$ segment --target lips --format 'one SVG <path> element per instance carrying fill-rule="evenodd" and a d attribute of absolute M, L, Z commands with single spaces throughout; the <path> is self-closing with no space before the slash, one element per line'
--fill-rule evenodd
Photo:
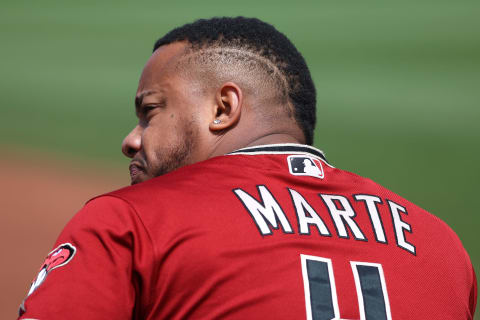
<path fill-rule="evenodd" d="M 131 162 L 131 163 L 129 166 L 130 175 L 132 183 L 134 183 L 137 179 L 137 177 L 145 171 L 144 169 L 139 163 L 135 162 Z"/>

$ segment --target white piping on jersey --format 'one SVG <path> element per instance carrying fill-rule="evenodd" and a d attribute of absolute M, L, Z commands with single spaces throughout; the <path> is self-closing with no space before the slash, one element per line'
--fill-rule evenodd
<path fill-rule="evenodd" d="M 326 155 L 325 154 L 322 150 L 316 148 L 309 145 L 300 144 L 294 143 L 281 143 L 277 144 L 271 144 L 259 145 L 241 148 L 233 151 L 232 152 L 254 149 L 268 147 L 290 147 L 288 146 L 297 147 L 311 149 L 314 151 L 321 153 L 322 155 Z"/>
<path fill-rule="evenodd" d="M 239 155 L 255 155 L 278 154 L 294 154 L 307 155 L 315 158 L 321 161 L 331 168 L 336 168 L 330 164 L 324 159 L 315 154 L 304 151 L 272 151 L 268 150 L 258 151 L 247 151 L 253 149 L 259 149 L 267 147 L 298 147 L 303 148 L 310 149 L 319 153 L 324 157 L 324 152 L 321 150 L 311 146 L 307 145 L 291 143 L 286 143 L 282 144 L 273 144 L 261 145 L 249 147 L 238 149 L 227 154 L 225 154 L 230 156 Z"/>

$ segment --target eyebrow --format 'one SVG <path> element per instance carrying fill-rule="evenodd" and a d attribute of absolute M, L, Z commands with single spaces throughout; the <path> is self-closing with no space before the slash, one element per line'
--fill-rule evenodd
<path fill-rule="evenodd" d="M 142 91 L 139 95 L 136 96 L 134 101 L 136 113 L 138 114 L 139 110 L 143 100 L 146 96 L 151 95 L 158 92 L 152 90 Z"/>

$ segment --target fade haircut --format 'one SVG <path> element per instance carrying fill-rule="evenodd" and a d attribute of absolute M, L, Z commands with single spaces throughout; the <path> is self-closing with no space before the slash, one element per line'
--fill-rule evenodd
<path fill-rule="evenodd" d="M 186 60 L 210 64 L 214 63 L 221 69 L 236 63 L 236 76 L 243 74 L 251 79 L 254 74 L 260 81 L 252 87 L 264 86 L 268 83 L 275 88 L 275 96 L 278 101 L 288 106 L 292 115 L 304 134 L 306 144 L 313 145 L 313 133 L 316 121 L 316 91 L 309 70 L 303 57 L 286 36 L 277 30 L 273 26 L 255 18 L 235 17 L 220 17 L 222 18 L 201 19 L 174 29 L 155 42 L 153 51 L 164 45 L 183 41 L 187 42 L 186 55 L 194 54 Z M 238 80 L 225 78 L 227 80 Z"/>

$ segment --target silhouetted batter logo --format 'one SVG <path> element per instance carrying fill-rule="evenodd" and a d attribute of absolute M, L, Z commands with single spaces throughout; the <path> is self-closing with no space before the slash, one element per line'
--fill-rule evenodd
<path fill-rule="evenodd" d="M 48 274 L 53 270 L 57 268 L 65 265 L 71 261 L 74 256 L 76 252 L 76 248 L 72 244 L 68 243 L 65 243 L 60 245 L 55 249 L 49 253 L 41 267 L 37 276 L 32 283 L 32 284 L 26 298 L 32 294 L 45 280 Z M 21 315 L 25 311 L 24 307 L 24 303 L 21 304 L 19 314 Z"/>
<path fill-rule="evenodd" d="M 309 176 L 318 178 L 323 179 L 324 175 L 323 167 L 320 160 L 312 157 L 296 155 L 292 155 L 287 158 L 289 170 L 292 175 L 305 176 Z"/>

